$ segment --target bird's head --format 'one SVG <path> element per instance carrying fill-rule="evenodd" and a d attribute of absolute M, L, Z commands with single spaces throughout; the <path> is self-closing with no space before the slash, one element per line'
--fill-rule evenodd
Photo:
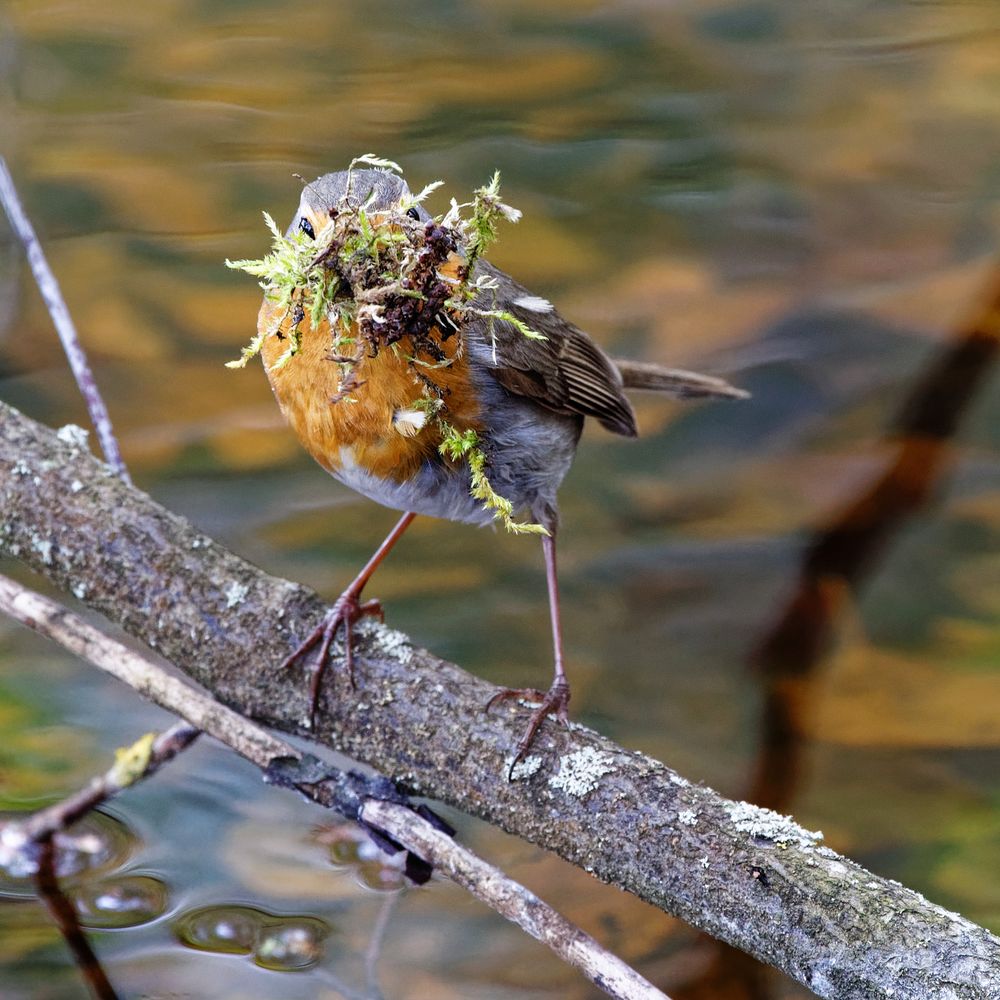
<path fill-rule="evenodd" d="M 286 234 L 290 236 L 296 229 L 313 238 L 324 228 L 331 216 L 331 212 L 344 207 L 355 209 L 364 207 L 369 216 L 397 208 L 411 193 L 404 179 L 394 172 L 378 169 L 357 169 L 325 174 L 304 187 L 296 214 Z M 430 221 L 430 216 L 421 206 L 414 206 L 409 210 L 412 217 L 423 222 Z"/>

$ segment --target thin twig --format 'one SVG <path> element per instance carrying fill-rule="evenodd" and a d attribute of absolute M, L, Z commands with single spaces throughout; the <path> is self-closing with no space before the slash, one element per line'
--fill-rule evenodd
<path fill-rule="evenodd" d="M 15 232 L 23 244 L 30 267 L 57 331 L 72 371 L 85 401 L 106 461 L 125 482 L 131 482 L 114 433 L 109 415 L 57 281 L 49 266 L 38 238 L 20 200 L 15 185 L 4 158 L 0 155 L 0 200 Z"/>
<path fill-rule="evenodd" d="M 115 991 L 80 924 L 77 912 L 73 904 L 62 891 L 55 871 L 56 849 L 50 835 L 41 841 L 37 862 L 36 883 L 38 894 L 72 953 L 77 966 L 96 1000 L 118 1000 L 118 995 Z"/>
<path fill-rule="evenodd" d="M 58 604 L 0 574 L 0 610 L 127 684 L 144 697 L 173 712 L 232 748 L 243 757 L 265 768 L 276 758 L 301 756 L 295 748 L 164 670 L 150 660 L 100 631 Z"/>
<path fill-rule="evenodd" d="M 116 1000 L 117 995 L 80 925 L 76 910 L 59 885 L 56 867 L 60 835 L 85 814 L 136 782 L 152 774 L 192 743 L 201 734 L 199 730 L 185 723 L 177 723 L 158 737 L 148 734 L 126 749 L 117 752 L 115 764 L 104 774 L 94 779 L 88 786 L 58 803 L 37 812 L 24 821 L 12 821 L 2 825 L 5 852 L 30 855 L 35 864 L 35 878 L 39 896 L 63 937 L 93 996 L 100 1000 Z"/>
<path fill-rule="evenodd" d="M 549 947 L 608 994 L 626 1000 L 664 1000 L 664 994 L 529 891 L 468 851 L 406 806 L 369 799 L 361 806 L 362 819 L 422 858 L 424 847 L 434 856 L 434 867 Z M 0 574 L 0 610 L 130 685 L 145 697 L 180 716 L 265 770 L 278 758 L 302 759 L 298 750 L 165 672 L 161 667 L 103 633 L 54 602 Z M 335 768 L 327 768 L 322 782 L 295 785 L 300 791 L 323 805 L 331 805 L 328 792 L 339 774 Z M 390 810 L 373 809 L 378 805 L 394 805 Z"/>
<path fill-rule="evenodd" d="M 13 821 L 4 825 L 3 838 L 6 851 L 31 855 L 35 863 L 35 878 L 39 896 L 67 944 L 92 994 L 99 1000 L 116 1000 L 116 994 L 81 926 L 74 906 L 60 888 L 56 868 L 60 835 L 88 812 L 136 782 L 152 774 L 192 743 L 201 734 L 199 730 L 185 723 L 177 723 L 158 737 L 148 734 L 130 747 L 116 752 L 116 763 L 104 774 L 94 779 L 88 786 L 58 803 L 37 812 L 24 821 Z"/>
<path fill-rule="evenodd" d="M 36 878 L 39 893 L 74 957 L 93 995 L 100 1000 L 116 1000 L 117 996 L 78 921 L 76 911 L 59 886 L 55 868 L 54 834 L 65 829 L 75 820 L 135 780 L 117 765 L 75 795 L 36 814 L 21 826 L 20 832 L 28 842 L 40 845 Z M 107 410 L 57 281 L 47 262 L 39 240 L 18 196 L 14 182 L 4 158 L 0 155 L 0 200 L 15 232 L 21 241 L 41 294 L 47 306 L 109 465 L 127 483 L 131 483 Z M 151 773 L 186 747 L 199 735 L 199 731 L 185 724 L 178 724 L 154 742 L 143 776 Z"/>
<path fill-rule="evenodd" d="M 418 815 L 390 802 L 370 800 L 362 807 L 361 818 L 379 828 L 394 828 L 393 836 L 444 874 L 514 922 L 530 935 L 550 947 L 560 958 L 579 969 L 593 982 L 613 996 L 627 997 L 631 1000 L 651 1000 L 664 997 L 662 993 L 632 969 L 598 945 L 591 937 L 542 902 L 535 894 L 451 839 Z"/>
<path fill-rule="evenodd" d="M 177 723 L 154 739 L 151 734 L 127 749 L 118 752 L 116 763 L 104 774 L 94 779 L 88 786 L 65 799 L 34 814 L 20 825 L 20 831 L 28 841 L 37 843 L 64 830 L 92 809 L 114 796 L 137 781 L 150 776 L 193 742 L 201 732 L 186 723 Z"/>

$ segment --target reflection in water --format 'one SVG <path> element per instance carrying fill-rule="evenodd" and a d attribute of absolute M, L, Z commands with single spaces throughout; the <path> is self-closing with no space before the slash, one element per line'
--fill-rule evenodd
<path fill-rule="evenodd" d="M 708 937 L 704 942 L 711 955 L 706 970 L 692 982 L 673 992 L 674 1000 L 773 1000 L 775 974 L 770 968 L 743 952 Z"/>
<path fill-rule="evenodd" d="M 168 900 L 168 888 L 161 879 L 146 875 L 121 875 L 82 885 L 73 891 L 72 899 L 81 924 L 86 927 L 97 929 L 120 929 L 140 926 L 156 919 L 166 911 Z"/>
<path fill-rule="evenodd" d="M 799 786 L 803 752 L 818 691 L 818 671 L 833 642 L 840 615 L 851 604 L 905 522 L 925 508 L 948 471 L 953 438 L 961 421 L 1000 353 L 1000 271 L 992 294 L 970 323 L 956 331 L 950 344 L 922 375 L 901 408 L 890 437 L 899 444 L 889 465 L 860 495 L 832 516 L 807 547 L 796 589 L 776 621 L 752 654 L 752 662 L 761 677 L 764 698 L 759 747 L 745 799 L 783 813 L 790 811 Z M 680 1000 L 699 1000 L 722 996 L 728 1000 L 766 1000 L 773 996 L 773 973 L 751 957 L 718 942 L 711 942 L 716 955 L 703 977 L 677 994 Z"/>
<path fill-rule="evenodd" d="M 97 884 L 104 878 L 120 870 L 138 849 L 138 837 L 124 822 L 95 809 L 57 835 L 53 860 L 55 876 L 60 879 Z M 0 852 L 0 897 L 30 897 L 33 893 L 33 880 L 36 870 L 35 866 L 30 864 L 26 854 L 15 852 Z M 16 823 L 19 814 L 8 813 L 2 818 Z"/>
<path fill-rule="evenodd" d="M 34 895 L 43 903 L 66 942 L 75 961 L 94 996 L 104 999 L 117 996 L 91 946 L 83 928 L 106 929 L 134 928 L 152 922 L 165 912 L 168 902 L 168 888 L 162 880 L 148 875 L 120 875 L 120 870 L 137 849 L 138 837 L 123 823 L 95 809 L 66 829 L 39 841 L 36 851 L 19 847 L 0 851 L 0 897 L 29 898 Z"/>
<path fill-rule="evenodd" d="M 347 822 L 324 825 L 316 829 L 313 835 L 316 842 L 328 847 L 330 860 L 334 866 L 351 871 L 360 886 L 378 892 L 393 892 L 405 889 L 412 884 L 404 875 L 408 857 L 404 851 L 391 855 L 377 846 L 359 825 Z"/>
<path fill-rule="evenodd" d="M 893 426 L 891 440 L 899 442 L 890 465 L 852 502 L 834 514 L 808 545 L 797 586 L 788 604 L 753 653 L 752 660 L 763 680 L 764 696 L 761 745 L 746 798 L 754 803 L 787 812 L 798 784 L 802 752 L 815 696 L 816 673 L 830 647 L 841 612 L 852 602 L 902 526 L 926 506 L 949 467 L 952 437 L 1000 352 L 1000 283 L 999 279 L 988 301 L 969 323 L 955 332 L 951 345 L 929 367 L 905 401 Z"/>

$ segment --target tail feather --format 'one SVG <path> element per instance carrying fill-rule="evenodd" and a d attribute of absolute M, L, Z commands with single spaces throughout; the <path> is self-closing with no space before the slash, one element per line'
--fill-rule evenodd
<path fill-rule="evenodd" d="M 685 370 L 668 368 L 657 364 L 623 359 L 612 359 L 621 375 L 624 387 L 628 389 L 658 391 L 681 399 L 710 398 L 749 399 L 749 393 L 732 385 L 721 378 L 699 374 Z"/>

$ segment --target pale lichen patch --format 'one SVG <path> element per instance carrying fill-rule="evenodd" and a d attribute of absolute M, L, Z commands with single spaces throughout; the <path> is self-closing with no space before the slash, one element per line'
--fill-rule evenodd
<path fill-rule="evenodd" d="M 682 825 L 693 826 L 697 823 L 698 812 L 694 809 L 687 809 L 679 811 L 678 820 Z"/>
<path fill-rule="evenodd" d="M 369 619 L 358 623 L 355 627 L 355 632 L 366 633 L 376 640 L 382 653 L 404 666 L 411 662 L 413 655 L 412 643 L 406 634 Z"/>
<path fill-rule="evenodd" d="M 581 723 L 569 720 L 565 727 L 570 731 L 583 734 L 588 734 L 592 736 L 599 736 L 596 730 Z M 526 700 L 519 700 L 522 705 L 527 705 Z M 536 702 L 533 707 L 537 707 L 540 703 Z"/>
<path fill-rule="evenodd" d="M 810 847 L 818 845 L 823 839 L 822 831 L 809 831 L 800 826 L 789 817 L 745 802 L 727 802 L 724 807 L 736 829 L 753 837 L 769 840 L 781 846 L 795 845 L 802 847 Z"/>
<path fill-rule="evenodd" d="M 45 565 L 52 565 L 53 561 L 53 542 L 34 533 L 30 537 L 32 549 L 38 553 Z"/>
<path fill-rule="evenodd" d="M 553 788 L 561 790 L 574 797 L 581 798 L 596 789 L 601 778 L 615 769 L 615 758 L 610 754 L 587 746 L 561 758 L 559 771 L 549 779 L 548 784 Z"/>
<path fill-rule="evenodd" d="M 242 604 L 248 595 L 250 589 L 244 584 L 237 581 L 232 581 L 224 593 L 227 608 L 232 608 Z"/>
<path fill-rule="evenodd" d="M 508 759 L 507 765 L 509 769 L 509 776 L 511 781 L 514 781 L 531 778 L 539 770 L 543 762 L 542 756 L 537 755 L 530 755 L 512 765 Z"/>
<path fill-rule="evenodd" d="M 88 444 L 89 432 L 85 429 L 75 424 L 68 424 L 58 429 L 57 436 L 60 440 L 78 450 L 88 450 Z"/>

